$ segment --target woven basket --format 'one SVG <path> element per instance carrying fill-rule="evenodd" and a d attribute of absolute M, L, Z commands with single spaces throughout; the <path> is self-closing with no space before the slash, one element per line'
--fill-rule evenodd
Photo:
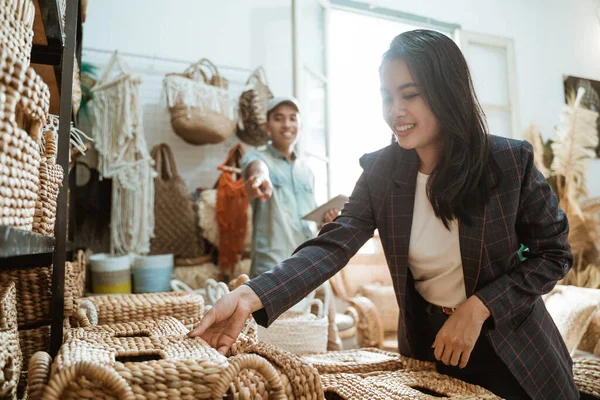
<path fill-rule="evenodd" d="M 14 282 L 8 282 L 0 285 L 0 332 L 17 329 L 17 320 L 16 297 L 16 288 Z"/>
<path fill-rule="evenodd" d="M 404 400 L 429 399 L 441 397 L 445 399 L 461 400 L 474 399 L 501 399 L 485 389 L 433 371 L 418 371 L 405 369 L 400 371 L 386 372 L 374 372 L 366 374 L 357 374 L 343 373 L 322 375 L 321 379 L 325 393 L 336 393 L 341 399 L 354 400 L 372 399 L 379 400 Z"/>
<path fill-rule="evenodd" d="M 196 229 L 196 218 L 193 199 L 190 191 L 185 183 L 178 173 L 175 158 L 169 145 L 164 142 L 152 148 L 151 155 L 155 162 L 155 168 L 158 174 L 154 179 L 155 189 L 154 209 L 155 217 L 155 224 L 154 237 L 151 242 L 151 254 L 172 254 L 177 258 L 195 258 L 204 254 L 204 240 L 198 240 Z"/>
<path fill-rule="evenodd" d="M 302 354 L 319 353 L 327 351 L 328 326 L 329 322 L 323 311 L 323 303 L 317 299 L 312 299 L 306 303 L 305 313 L 301 314 L 294 312 L 290 314 L 283 313 L 268 329 L 258 326 L 258 336 L 260 340 L 278 347 L 297 355 Z M 316 315 L 311 313 L 311 309 L 313 305 L 317 306 L 318 310 Z"/>
<path fill-rule="evenodd" d="M 243 370 L 252 370 L 263 377 L 268 384 L 271 399 L 285 399 L 281 381 L 275 369 L 264 359 L 256 355 L 244 354 L 227 359 L 198 338 L 189 338 L 184 334 L 188 331 L 180 322 L 172 318 L 155 321 L 153 328 L 141 329 L 136 325 L 124 324 L 112 328 L 111 332 L 100 332 L 99 328 L 79 328 L 70 332 L 54 361 L 48 384 L 44 391 L 44 398 L 50 400 L 58 399 L 65 400 L 86 398 L 101 399 L 150 399 L 154 398 L 189 399 L 217 399 L 227 394 L 231 383 Z M 40 361 L 45 365 L 30 365 L 30 369 L 43 371 L 48 359 Z"/>
<path fill-rule="evenodd" d="M 31 102 L 23 98 L 27 71 L 23 63 L 17 60 L 15 56 L 0 45 L 0 93 L 0 224 L 30 230 L 32 227 L 39 182 L 39 175 L 40 157 L 37 138 L 29 135 L 19 123 L 23 125 L 25 118 L 25 105 L 29 106 Z M 33 132 L 37 131 L 36 124 L 28 128 Z"/>
<path fill-rule="evenodd" d="M 160 293 L 135 294 L 108 296 L 95 296 L 83 298 L 76 301 L 77 308 L 93 309 L 97 316 L 97 321 L 88 321 L 93 325 L 97 324 L 102 325 L 144 320 L 172 316 L 181 321 L 184 325 L 189 326 L 199 322 L 204 312 L 204 302 L 202 296 L 194 293 L 170 292 Z"/>
<path fill-rule="evenodd" d="M 273 98 L 273 95 L 268 87 L 265 73 L 263 68 L 259 66 L 251 75 L 246 83 L 247 86 L 251 85 L 251 88 L 243 92 L 239 100 L 239 108 L 240 122 L 236 133 L 239 139 L 248 144 L 254 146 L 261 146 L 267 143 L 269 137 L 263 128 L 263 124 L 267 121 L 267 112 L 269 100 Z"/>
<path fill-rule="evenodd" d="M 395 371 L 404 368 L 406 364 L 412 362 L 411 367 L 415 368 L 415 363 L 418 360 L 413 360 L 402 357 L 397 353 L 371 348 L 358 349 L 341 351 L 335 351 L 319 354 L 307 355 L 300 357 L 306 362 L 314 367 L 322 374 L 351 373 L 365 373 L 377 371 Z M 433 365 L 427 364 L 422 364 L 421 368 L 429 366 L 434 370 Z"/>
<path fill-rule="evenodd" d="M 0 42 L 13 54 L 22 62 L 27 66 L 29 65 L 33 36 L 33 25 L 35 13 L 35 8 L 32 0 L 0 0 Z"/>
<path fill-rule="evenodd" d="M 18 382 L 21 374 L 22 356 L 17 329 L 16 290 L 14 282 L 0 285 L 0 342 L 2 345 L 0 347 L 0 398 L 5 399 L 16 399 Z"/>
<path fill-rule="evenodd" d="M 182 73 L 172 73 L 165 76 L 164 83 L 173 131 L 189 144 L 198 145 L 219 143 L 223 141 L 234 133 L 236 125 L 235 113 L 227 90 L 228 82 L 219 72 L 215 65 L 207 59 L 203 59 L 189 67 Z"/>
<path fill-rule="evenodd" d="M 17 330 L 15 328 L 8 330 L 0 331 L 0 343 L 3 343 L 0 347 L 0 398 L 5 399 L 17 399 L 17 393 L 23 360 L 20 348 Z"/>
<path fill-rule="evenodd" d="M 48 352 L 50 351 L 50 325 L 46 325 L 38 328 L 22 330 L 18 330 L 19 341 L 22 353 L 24 367 L 28 365 L 32 356 L 37 352 L 41 351 Z M 19 398 L 22 397 L 28 383 L 27 368 L 23 368 L 20 377 L 18 387 Z"/>
<path fill-rule="evenodd" d="M 573 368 L 574 378 L 576 384 L 580 391 L 600 398 L 600 360 L 589 358 L 574 358 Z"/>
<path fill-rule="evenodd" d="M 33 226 L 33 232 L 39 233 L 48 236 L 53 236 L 56 217 L 57 203 L 56 203 L 60 186 L 61 188 L 64 174 L 62 166 L 56 163 L 55 159 L 57 147 L 57 134 L 52 130 L 48 130 L 44 132 L 45 144 L 45 149 L 40 166 L 40 180 L 38 198 L 36 202 Z"/>
<path fill-rule="evenodd" d="M 28 269 L 10 269 L 4 270 L 0 276 L 0 282 L 8 282 L 12 281 L 16 283 L 16 297 L 18 325 L 21 326 L 38 323 L 50 320 L 51 288 L 52 269 L 48 266 Z"/>
<path fill-rule="evenodd" d="M 324 396 L 318 371 L 299 357 L 269 344 L 258 341 L 245 335 L 241 335 L 232 346 L 230 351 L 231 355 L 250 354 L 256 354 L 268 360 L 276 368 L 284 387 L 285 395 L 290 399 L 323 399 Z M 268 394 L 265 388 L 266 382 L 254 373 L 243 373 L 232 382 L 231 388 L 234 398 L 253 399 L 259 398 L 268 399 Z"/>
<path fill-rule="evenodd" d="M 50 355 L 46 352 L 36 352 L 31 358 L 28 365 L 28 380 L 26 392 L 29 400 L 43 400 L 43 393 L 47 385 L 50 374 L 50 369 L 52 361 Z"/>

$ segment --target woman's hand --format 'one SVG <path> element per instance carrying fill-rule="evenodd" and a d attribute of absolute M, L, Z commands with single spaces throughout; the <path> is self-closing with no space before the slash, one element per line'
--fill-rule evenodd
<path fill-rule="evenodd" d="M 480 335 L 483 324 L 490 314 L 487 308 L 477 296 L 471 296 L 467 301 L 457 308 L 455 312 L 448 318 L 438 333 L 433 344 L 435 358 L 447 365 L 458 366 L 463 369 L 467 364 L 472 351 Z"/>
<path fill-rule="evenodd" d="M 236 340 L 243 329 L 248 317 L 254 312 L 264 307 L 258 295 L 247 285 L 242 285 L 220 299 L 216 303 L 208 312 L 194 330 L 187 335 L 190 337 L 200 337 L 206 341 L 210 346 L 218 350 L 224 356 Z"/>

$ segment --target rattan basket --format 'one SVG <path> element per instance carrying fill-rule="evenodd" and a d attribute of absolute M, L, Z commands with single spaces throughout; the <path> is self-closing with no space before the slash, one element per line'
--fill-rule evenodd
<path fill-rule="evenodd" d="M 71 330 L 53 363 L 48 384 L 43 391 L 43 398 L 48 400 L 93 399 L 157 399 L 161 398 L 180 399 L 217 399 L 227 394 L 231 383 L 244 370 L 259 374 L 268 384 L 270 399 L 286 399 L 281 381 L 276 371 L 265 359 L 253 354 L 244 354 L 227 359 L 198 338 L 187 338 L 187 330 L 180 322 L 170 317 L 152 322 L 154 326 L 140 329 L 139 324 L 124 324 L 110 327 L 111 331 L 102 331 L 102 327 L 82 328 Z M 29 370 L 47 371 L 47 359 L 35 356 Z"/>
<path fill-rule="evenodd" d="M 83 298 L 76 301 L 78 308 L 84 308 L 88 311 L 97 315 L 97 321 L 87 313 L 90 325 L 102 325 L 159 318 L 169 316 L 174 317 L 182 322 L 185 326 L 190 326 L 199 322 L 204 312 L 204 301 L 201 295 L 193 293 L 173 292 L 157 293 L 95 296 Z"/>
<path fill-rule="evenodd" d="M 33 25 L 35 13 L 35 8 L 32 0 L 0 0 L 0 42 L 17 58 L 27 66 L 29 65 L 32 46 L 33 34 Z"/>
<path fill-rule="evenodd" d="M 14 283 L 12 282 L 6 284 L 0 285 L 0 342 L 2 345 L 0 347 L 0 399 L 16 399 L 19 380 L 23 361 L 19 341 L 17 330 L 16 301 L 16 291 Z"/>
<path fill-rule="evenodd" d="M 335 351 L 318 354 L 307 355 L 300 357 L 306 362 L 314 367 L 322 374 L 349 373 L 365 373 L 377 371 L 395 371 L 404 368 L 407 363 L 414 369 L 416 360 L 408 359 L 399 355 L 400 354 L 372 348 L 363 348 L 343 351 Z M 434 371 L 433 364 L 423 364 L 419 368 L 431 367 Z"/>
<path fill-rule="evenodd" d="M 44 321 L 49 321 L 50 317 L 51 291 L 50 293 L 51 285 L 52 269 L 48 266 L 28 269 L 4 269 L 0 275 L 0 282 L 8 282 L 12 281 L 16 283 L 16 297 L 18 325 L 22 326 L 40 323 Z"/>

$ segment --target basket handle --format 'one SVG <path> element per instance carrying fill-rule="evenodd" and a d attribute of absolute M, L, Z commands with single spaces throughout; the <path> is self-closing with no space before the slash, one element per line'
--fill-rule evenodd
<path fill-rule="evenodd" d="M 214 304 L 225 295 L 229 293 L 229 290 L 227 286 L 224 282 L 218 282 L 213 279 L 207 279 L 205 285 L 207 297 L 208 297 L 212 304 Z"/>
<path fill-rule="evenodd" d="M 118 400 L 136 400 L 133 391 L 124 378 L 119 375 L 115 370 L 103 365 L 98 364 L 87 361 L 82 361 L 65 368 L 60 369 L 57 373 L 52 376 L 44 393 L 44 399 L 51 400 L 59 400 L 64 398 L 64 393 L 72 382 L 80 377 L 85 377 L 92 381 L 98 381 L 104 386 L 110 394 L 115 396 Z"/>
<path fill-rule="evenodd" d="M 193 292 L 193 289 L 183 282 L 179 280 L 173 279 L 170 283 L 171 289 L 176 292 Z"/>
<path fill-rule="evenodd" d="M 44 391 L 48 383 L 50 375 L 50 368 L 52 363 L 52 359 L 50 355 L 43 351 L 37 351 L 30 359 L 28 367 L 28 398 L 31 400 L 42 400 Z"/>
<path fill-rule="evenodd" d="M 269 392 L 268 398 L 276 400 L 288 398 L 285 392 L 285 388 L 279 375 L 275 367 L 268 362 L 265 358 L 255 354 L 241 354 L 230 358 L 228 367 L 221 373 L 219 381 L 215 383 L 212 393 L 215 398 L 220 398 L 227 394 L 230 384 L 244 369 L 256 371 L 259 374 L 267 381 Z"/>
<path fill-rule="evenodd" d="M 255 69 L 249 77 L 246 83 L 246 85 L 247 85 L 254 81 L 257 81 L 267 86 L 268 86 L 266 75 L 263 66 L 259 66 L 259 67 Z"/>
<path fill-rule="evenodd" d="M 94 326 L 98 324 L 98 316 L 97 311 L 93 303 L 87 299 L 83 299 L 78 302 L 78 308 L 75 314 L 75 318 L 79 324 L 80 327 L 87 327 Z"/>
<path fill-rule="evenodd" d="M 191 79 L 198 80 L 198 74 L 201 75 L 205 83 L 212 84 L 215 80 L 219 82 L 221 81 L 214 78 L 222 77 L 219 72 L 217 67 L 207 58 L 202 58 L 202 59 L 186 68 L 183 73 L 185 75 L 191 78 Z M 206 68 L 211 75 L 210 80 L 207 74 L 203 71 L 202 67 Z M 221 85 L 213 85 L 215 86 L 224 87 Z"/>
<path fill-rule="evenodd" d="M 316 305 L 317 307 L 317 318 L 320 319 L 324 317 L 324 313 L 323 304 L 320 299 L 312 299 L 307 302 L 306 307 L 304 314 L 305 315 L 307 315 L 312 313 L 312 306 Z"/>

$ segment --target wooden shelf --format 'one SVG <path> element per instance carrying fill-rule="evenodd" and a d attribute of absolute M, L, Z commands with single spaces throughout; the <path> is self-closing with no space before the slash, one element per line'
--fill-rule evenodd
<path fill-rule="evenodd" d="M 58 0 L 33 0 L 36 10 L 33 28 L 34 33 L 31 57 L 31 62 L 37 64 L 56 65 L 60 65 L 61 61 L 64 44 L 63 36 L 62 15 Z"/>
<path fill-rule="evenodd" d="M 44 236 L 40 234 L 30 232 L 20 229 L 0 225 L 0 249 L 0 258 L 16 257 L 30 255 L 51 253 L 54 251 L 55 243 L 55 238 Z"/>

